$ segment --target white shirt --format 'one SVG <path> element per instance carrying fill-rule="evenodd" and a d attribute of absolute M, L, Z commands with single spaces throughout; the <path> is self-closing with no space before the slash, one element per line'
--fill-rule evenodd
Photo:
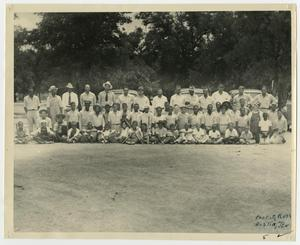
<path fill-rule="evenodd" d="M 67 122 L 76 122 L 78 123 L 80 119 L 80 114 L 78 110 L 72 111 L 74 110 L 69 110 L 71 111 L 67 112 Z"/>
<path fill-rule="evenodd" d="M 205 111 L 207 111 L 207 106 L 210 104 L 212 104 L 214 108 L 215 105 L 214 105 L 214 101 L 212 97 L 213 96 L 207 96 L 205 99 L 204 95 L 199 98 L 200 107 Z"/>
<path fill-rule="evenodd" d="M 269 109 L 270 105 L 274 102 L 275 103 L 277 103 L 277 101 L 275 97 L 273 95 L 266 93 L 266 95 L 264 96 L 261 94 L 258 95 L 254 97 L 253 102 L 252 100 L 252 104 L 255 104 L 256 102 L 260 103 L 260 108 L 265 109 Z"/>
<path fill-rule="evenodd" d="M 127 104 L 128 110 L 129 111 L 131 111 L 132 103 L 133 105 L 134 96 L 133 96 L 130 94 L 129 93 L 126 97 L 124 94 L 121 94 L 118 98 L 117 100 L 120 105 L 121 109 L 122 108 L 122 104 L 125 103 Z"/>
<path fill-rule="evenodd" d="M 259 121 L 259 127 L 260 127 L 262 132 L 265 132 L 269 131 L 269 127 L 272 127 L 272 125 L 271 121 L 267 119 L 267 120 L 262 119 L 262 120 Z"/>
<path fill-rule="evenodd" d="M 156 95 L 153 99 L 152 104 L 154 108 L 160 107 L 164 108 L 165 104 L 165 102 L 169 102 L 168 101 L 166 97 L 162 95 L 161 97 L 157 96 Z"/>
<path fill-rule="evenodd" d="M 94 93 L 90 92 L 88 94 L 85 92 L 81 94 L 80 97 L 80 102 L 83 109 L 84 105 L 84 101 L 89 101 L 91 102 L 90 107 L 93 107 L 96 103 L 96 97 Z"/>
<path fill-rule="evenodd" d="M 226 129 L 225 134 L 225 138 L 234 137 L 238 137 L 238 134 L 236 129 L 232 129 L 232 132 L 230 129 Z"/>
<path fill-rule="evenodd" d="M 176 94 L 172 95 L 170 100 L 170 104 L 173 108 L 176 105 L 180 107 L 184 106 L 184 96 L 180 94 L 178 95 L 179 94 Z"/>
<path fill-rule="evenodd" d="M 230 101 L 231 99 L 231 97 L 227 92 L 223 91 L 221 95 L 219 91 L 217 91 L 212 94 L 213 101 L 214 99 L 214 104 L 217 104 L 215 103 L 220 102 L 221 104 L 226 101 Z"/>
<path fill-rule="evenodd" d="M 187 94 L 184 99 L 184 104 L 193 107 L 191 106 L 198 105 L 199 105 L 199 97 L 195 94 L 192 95 L 188 94 Z"/>
<path fill-rule="evenodd" d="M 121 122 L 122 113 L 119 111 L 113 112 L 115 111 L 110 111 L 108 115 L 108 120 L 111 124 L 112 125 L 119 125 Z"/>
<path fill-rule="evenodd" d="M 98 127 L 102 126 L 104 129 L 105 123 L 105 121 L 102 113 L 100 113 L 97 115 L 96 115 L 95 111 L 92 116 L 92 123 L 94 127 Z"/>
<path fill-rule="evenodd" d="M 35 95 L 34 94 L 32 98 L 28 95 L 24 97 L 24 107 L 28 110 L 38 110 L 39 106 L 40 106 L 40 102 L 38 97 Z"/>
<path fill-rule="evenodd" d="M 140 96 L 139 95 L 135 97 L 134 100 L 134 105 L 135 103 L 139 104 L 139 110 L 142 110 L 140 111 L 144 110 L 144 108 L 147 104 L 148 106 L 150 105 L 150 101 L 149 101 L 148 97 L 144 96 L 146 95 Z"/>
<path fill-rule="evenodd" d="M 73 92 L 69 93 L 70 92 L 65 92 L 62 96 L 62 105 L 65 110 L 66 108 L 70 107 L 69 103 L 69 97 L 71 94 L 71 100 L 70 102 L 75 102 L 76 108 L 78 107 L 78 98 L 77 94 Z"/>

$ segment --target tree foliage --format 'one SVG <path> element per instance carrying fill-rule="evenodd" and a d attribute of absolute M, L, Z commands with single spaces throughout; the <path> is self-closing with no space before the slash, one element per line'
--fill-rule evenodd
<path fill-rule="evenodd" d="M 143 12 L 132 14 L 120 13 L 42 13 L 42 20 L 35 29 L 29 31 L 19 28 L 15 28 L 15 72 L 16 88 L 23 91 L 27 86 L 33 84 L 40 90 L 45 90 L 48 85 L 53 83 L 61 87 L 68 81 L 76 83 L 80 91 L 84 85 L 80 83 L 89 82 L 97 89 L 101 90 L 101 85 L 106 79 L 112 81 L 113 85 L 120 87 L 125 84 L 134 88 L 142 83 L 150 93 L 159 86 L 169 89 L 176 83 L 187 86 L 191 83 L 199 87 L 208 86 L 214 88 L 217 83 L 222 82 L 230 89 L 242 84 L 250 88 L 258 88 L 263 84 L 270 86 L 272 81 L 275 85 L 274 92 L 278 92 L 281 103 L 285 102 L 287 92 L 290 88 L 291 70 L 291 16 L 289 11 L 269 11 L 249 12 Z M 131 22 L 133 18 L 141 22 L 142 26 L 128 33 L 122 26 Z"/>

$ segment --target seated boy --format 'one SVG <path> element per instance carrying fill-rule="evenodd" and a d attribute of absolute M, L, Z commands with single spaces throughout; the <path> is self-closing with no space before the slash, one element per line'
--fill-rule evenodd
<path fill-rule="evenodd" d="M 132 145 L 139 143 L 141 143 L 142 139 L 143 139 L 143 135 L 140 128 L 138 127 L 138 123 L 137 121 L 133 121 L 132 123 L 132 127 L 129 129 L 128 134 L 128 139 L 126 141 L 127 144 Z"/>
<path fill-rule="evenodd" d="M 142 123 L 141 126 L 141 131 L 143 135 L 143 140 L 140 142 L 143 144 L 149 144 L 150 142 L 150 131 L 149 127 L 146 123 Z"/>
<path fill-rule="evenodd" d="M 53 127 L 51 119 L 48 116 L 48 111 L 46 109 L 42 109 L 39 111 L 40 117 L 38 123 L 38 127 L 40 127 L 41 120 L 42 121 L 46 121 L 46 126 L 51 129 L 52 129 L 52 125 Z"/>
<path fill-rule="evenodd" d="M 226 129 L 225 134 L 225 138 L 224 136 L 223 142 L 226 144 L 235 144 L 239 142 L 239 136 L 237 131 L 234 127 L 234 124 L 233 123 L 229 123 L 228 125 L 228 129 Z"/>
<path fill-rule="evenodd" d="M 272 124 L 270 120 L 268 120 L 268 115 L 265 111 L 263 114 L 263 119 L 259 121 L 260 139 L 260 143 L 263 144 L 268 144 L 269 142 L 269 138 L 271 134 L 271 132 Z"/>
<path fill-rule="evenodd" d="M 200 124 L 196 124 L 196 128 L 194 128 L 193 132 L 193 136 L 195 140 L 195 143 L 199 144 L 203 144 L 207 142 L 209 138 L 206 132 L 206 130 L 204 125 L 203 123 L 200 127 Z"/>
<path fill-rule="evenodd" d="M 128 137 L 128 135 L 129 127 L 128 127 L 126 122 L 124 120 L 121 124 L 121 128 L 120 133 L 117 138 L 118 143 L 123 143 L 121 144 L 125 143 Z"/>
<path fill-rule="evenodd" d="M 249 127 L 246 127 L 242 132 L 240 136 L 240 143 L 243 144 L 254 144 L 255 142 L 254 137 L 253 139 L 253 135 L 249 129 Z"/>
<path fill-rule="evenodd" d="M 154 136 L 155 134 L 156 141 L 157 143 L 161 143 L 163 144 L 166 137 L 167 131 L 167 130 L 164 126 L 164 121 L 158 121 L 158 126 L 155 131 Z"/>
<path fill-rule="evenodd" d="M 177 129 L 176 130 L 176 126 L 173 122 L 173 124 L 170 124 L 169 129 L 167 132 L 166 137 L 164 140 L 164 144 L 175 144 L 175 142 L 179 136 L 179 133 Z"/>
<path fill-rule="evenodd" d="M 184 144 L 190 144 L 195 143 L 195 139 L 193 137 L 193 129 L 192 131 L 191 127 L 189 123 L 187 123 L 183 126 L 185 127 L 179 131 L 179 138 L 174 142 Z"/>
<path fill-rule="evenodd" d="M 80 142 L 83 143 L 95 143 L 97 139 L 97 129 L 93 126 L 92 122 L 88 122 L 86 128 L 81 130 L 81 137 Z"/>
<path fill-rule="evenodd" d="M 103 133 L 103 137 L 104 139 L 103 143 L 117 143 L 118 141 L 118 132 L 116 130 L 112 129 L 111 124 L 109 121 L 108 123 L 106 123 Z"/>
<path fill-rule="evenodd" d="M 220 133 L 217 129 L 217 124 L 213 123 L 215 124 L 212 124 L 212 128 L 209 132 L 209 138 L 206 143 L 213 144 L 221 144 L 223 140 L 223 138 L 222 138 Z"/>
<path fill-rule="evenodd" d="M 55 135 L 53 131 L 48 127 L 47 126 L 47 121 L 41 121 L 40 124 L 41 126 L 36 131 L 32 132 L 32 136 L 35 141 L 40 144 L 46 144 L 53 143 L 53 142 Z"/>
<path fill-rule="evenodd" d="M 21 121 L 19 121 L 16 125 L 16 133 L 14 142 L 17 144 L 27 144 L 30 138 L 28 133 L 24 128 L 23 122 Z"/>
<path fill-rule="evenodd" d="M 76 143 L 80 141 L 81 136 L 80 131 L 77 127 L 77 123 L 78 122 L 74 121 L 72 122 L 71 123 L 71 127 L 68 131 L 67 140 L 68 143 Z"/>
<path fill-rule="evenodd" d="M 67 140 L 67 135 L 68 129 L 67 122 L 64 120 L 65 116 L 64 114 L 57 114 L 56 117 L 56 121 L 54 125 L 53 130 L 55 134 L 55 142 L 66 142 Z"/>

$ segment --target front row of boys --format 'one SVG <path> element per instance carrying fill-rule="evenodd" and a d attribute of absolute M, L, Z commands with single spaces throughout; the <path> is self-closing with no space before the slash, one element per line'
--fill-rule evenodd
<path fill-rule="evenodd" d="M 122 111 L 118 111 L 118 107 L 114 104 L 112 112 L 109 106 L 105 106 L 105 110 L 102 114 L 100 105 L 95 105 L 92 111 L 90 108 L 90 103 L 86 101 L 84 110 L 78 112 L 73 104 L 71 104 L 71 109 L 66 115 L 62 114 L 57 114 L 55 124 L 52 126 L 46 110 L 40 110 L 40 127 L 29 136 L 24 130 L 22 121 L 17 124 L 17 133 L 15 143 L 27 143 L 30 138 L 39 143 L 63 142 L 72 143 L 91 143 L 98 142 L 102 143 L 153 144 L 218 144 L 222 143 L 229 144 L 252 144 L 257 142 L 255 135 L 259 133 L 260 143 L 264 144 L 269 143 L 284 143 L 285 141 L 283 134 L 286 130 L 285 121 L 280 119 L 283 117 L 281 111 L 277 112 L 278 116 L 277 125 L 272 125 L 267 113 L 263 114 L 262 119 L 257 122 L 257 129 L 249 130 L 249 125 L 244 118 L 244 110 L 240 109 L 240 118 L 236 125 L 225 116 L 225 107 L 222 106 L 219 114 L 218 124 L 211 117 L 213 117 L 212 107 L 209 105 L 205 116 L 197 113 L 196 107 L 193 114 L 187 114 L 185 108 L 182 108 L 182 112 L 175 115 L 170 109 L 167 114 L 162 114 L 162 108 L 157 108 L 155 116 L 149 113 L 149 108 L 145 108 L 144 113 L 140 112 L 138 105 L 134 105 L 134 109 L 132 113 L 128 113 L 125 104 L 122 105 Z M 206 117 L 201 120 L 198 116 Z"/>

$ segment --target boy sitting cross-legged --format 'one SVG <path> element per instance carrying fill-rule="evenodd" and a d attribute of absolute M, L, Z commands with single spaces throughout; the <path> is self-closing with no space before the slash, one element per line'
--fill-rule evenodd
<path fill-rule="evenodd" d="M 225 138 L 224 136 L 223 142 L 226 144 L 235 144 L 239 143 L 239 136 L 237 131 L 234 127 L 234 124 L 233 123 L 229 123 L 228 125 L 228 129 L 226 129 L 225 134 Z"/>
<path fill-rule="evenodd" d="M 222 143 L 223 138 L 222 138 L 220 133 L 217 129 L 217 125 L 213 123 L 212 128 L 209 132 L 209 138 L 206 143 L 213 144 L 218 144 Z"/>
<path fill-rule="evenodd" d="M 179 136 L 179 133 L 177 129 L 176 130 L 176 125 L 174 124 L 170 124 L 169 129 L 167 132 L 166 137 L 164 140 L 164 144 L 175 144 L 176 141 Z"/>
<path fill-rule="evenodd" d="M 206 132 L 206 130 L 204 125 L 203 123 L 200 127 L 200 124 L 196 124 L 196 128 L 194 128 L 193 132 L 193 136 L 195 140 L 195 143 L 199 144 L 203 144 L 207 142 L 209 138 Z"/>
<path fill-rule="evenodd" d="M 27 144 L 30 138 L 28 133 L 24 128 L 23 123 L 24 122 L 20 121 L 16 124 L 16 133 L 14 142 L 17 144 Z"/>
<path fill-rule="evenodd" d="M 35 131 L 32 133 L 33 139 L 34 140 L 38 143 L 41 144 L 46 144 L 53 143 L 53 142 L 55 135 L 53 131 L 48 127 L 47 126 L 47 121 L 41 121 L 40 124 L 40 128 L 39 128 Z"/>
<path fill-rule="evenodd" d="M 77 123 L 78 122 L 75 121 L 71 122 L 71 127 L 68 131 L 67 139 L 67 143 L 76 143 L 80 141 L 80 137 L 81 137 L 80 131 L 77 127 Z"/>

